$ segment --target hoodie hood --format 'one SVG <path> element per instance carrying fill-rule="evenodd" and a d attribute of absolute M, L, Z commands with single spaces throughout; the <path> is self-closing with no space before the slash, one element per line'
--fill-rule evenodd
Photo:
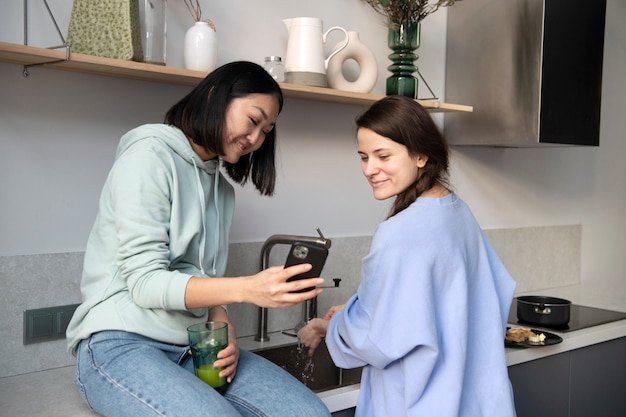
<path fill-rule="evenodd" d="M 214 172 L 217 165 L 217 160 L 204 161 L 194 152 L 188 139 L 181 130 L 173 126 L 161 124 L 146 124 L 130 131 L 122 137 L 119 143 L 116 154 L 116 160 L 128 149 L 136 143 L 149 138 L 159 140 L 182 158 L 190 163 L 195 165 L 208 172 Z"/>

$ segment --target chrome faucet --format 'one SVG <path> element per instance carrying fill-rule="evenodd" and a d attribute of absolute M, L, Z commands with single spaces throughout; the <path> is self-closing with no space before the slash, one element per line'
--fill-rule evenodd
<path fill-rule="evenodd" d="M 268 266 L 270 253 L 273 247 L 278 244 L 292 244 L 295 242 L 303 242 L 312 243 L 324 246 L 328 249 L 331 245 L 331 241 L 325 238 L 319 228 L 316 229 L 320 237 L 310 236 L 286 235 L 272 235 L 265 241 L 261 249 L 260 266 L 260 271 L 265 270 Z M 256 341 L 266 342 L 270 340 L 267 331 L 267 325 L 268 309 L 263 307 L 259 307 L 257 335 L 255 337 Z M 305 301 L 305 309 L 314 310 L 312 313 L 305 313 L 305 318 L 310 314 L 316 314 L 316 296 L 315 298 Z"/>
<path fill-rule="evenodd" d="M 299 330 L 303 327 L 311 320 L 317 317 L 317 296 L 307 300 L 303 304 L 303 317 L 301 321 L 294 328 L 290 329 L 283 330 L 282 333 L 287 335 L 296 337 Z M 341 280 L 341 278 L 333 278 L 334 285 L 330 286 L 322 286 L 317 288 L 338 288 Z"/>

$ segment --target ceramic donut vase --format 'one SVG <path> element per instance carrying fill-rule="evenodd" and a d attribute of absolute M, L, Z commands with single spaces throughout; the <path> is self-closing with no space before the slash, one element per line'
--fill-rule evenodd
<path fill-rule="evenodd" d="M 367 93 L 371 92 L 374 87 L 377 80 L 378 72 L 378 67 L 376 59 L 371 50 L 364 44 L 360 40 L 358 32 L 349 30 L 348 35 L 349 40 L 348 45 L 329 60 L 326 72 L 327 83 L 330 88 L 346 91 L 354 92 Z M 359 66 L 359 75 L 356 80 L 352 81 L 347 80 L 343 73 L 343 63 L 350 59 L 354 60 Z"/>

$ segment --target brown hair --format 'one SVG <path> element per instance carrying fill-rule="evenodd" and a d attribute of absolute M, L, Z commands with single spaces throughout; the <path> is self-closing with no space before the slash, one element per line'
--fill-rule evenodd
<path fill-rule="evenodd" d="M 388 217 L 390 217 L 403 210 L 411 204 L 424 192 L 432 188 L 438 182 L 448 188 L 449 148 L 447 142 L 428 112 L 416 101 L 410 98 L 402 96 L 388 96 L 376 102 L 365 112 L 356 118 L 357 129 L 365 128 L 407 147 L 410 156 L 425 155 L 428 159 L 426 165 L 420 171 L 418 177 L 414 183 L 404 191 L 397 195 Z"/>

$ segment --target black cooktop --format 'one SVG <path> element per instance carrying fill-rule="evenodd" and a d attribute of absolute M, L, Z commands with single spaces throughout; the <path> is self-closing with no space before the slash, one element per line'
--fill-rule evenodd
<path fill-rule="evenodd" d="M 512 324 L 516 324 L 531 327 L 539 327 L 553 330 L 561 332 L 567 332 L 586 328 L 619 320 L 626 319 L 626 313 L 572 304 L 570 311 L 570 320 L 568 324 L 563 326 L 541 326 L 524 323 L 519 321 L 516 314 L 517 306 L 517 299 L 514 297 L 510 310 L 508 322 Z"/>

